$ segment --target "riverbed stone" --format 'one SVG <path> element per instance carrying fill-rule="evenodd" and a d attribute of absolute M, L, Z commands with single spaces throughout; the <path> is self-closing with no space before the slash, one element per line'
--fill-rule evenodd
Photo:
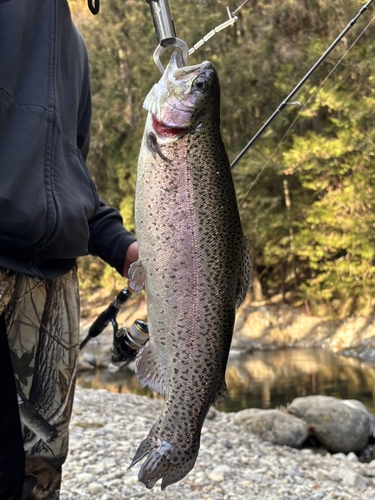
<path fill-rule="evenodd" d="M 147 435 L 163 408 L 163 401 L 129 394 L 118 394 L 100 390 L 89 390 L 76 387 L 73 420 L 92 422 L 107 420 L 108 424 L 102 427 L 70 425 L 71 442 L 81 444 L 70 451 L 64 467 L 60 500 L 233 500 L 375 500 L 375 464 L 339 460 L 329 454 L 322 455 L 313 449 L 299 449 L 272 444 L 247 431 L 245 427 L 234 423 L 235 413 L 216 412 L 215 419 L 205 421 L 198 458 L 192 471 L 178 483 L 169 486 L 166 492 L 161 491 L 159 481 L 151 491 L 138 481 L 139 464 L 127 470 L 140 443 Z M 219 439 L 228 439 L 233 443 L 233 449 L 222 446 Z M 105 488 L 102 492 L 99 484 Z M 87 458 L 87 451 L 92 453 Z"/>
<path fill-rule="evenodd" d="M 344 401 L 336 398 L 325 396 L 310 396 L 297 398 L 288 406 L 287 411 L 291 414 L 304 419 L 309 425 L 312 432 L 324 447 L 333 452 L 341 452 L 348 453 L 362 450 L 367 445 L 369 437 L 372 433 L 374 428 L 373 416 L 367 410 L 363 404 L 358 401 L 352 400 Z"/>
<path fill-rule="evenodd" d="M 80 359 L 82 361 L 90 365 L 94 368 L 96 367 L 96 360 L 94 355 L 88 352 L 84 352 Z"/>
<path fill-rule="evenodd" d="M 271 443 L 295 447 L 301 446 L 308 436 L 308 428 L 306 423 L 302 420 L 288 413 L 278 410 L 246 409 L 237 413 L 234 418 L 235 425 L 243 425 L 249 431 L 258 436 L 262 439 Z"/>
<path fill-rule="evenodd" d="M 89 491 L 93 496 L 103 492 L 105 488 L 104 487 L 101 483 L 95 482 L 92 483 L 87 486 Z"/>
<path fill-rule="evenodd" d="M 77 482 L 80 483 L 93 483 L 95 480 L 95 476 L 92 474 L 84 472 L 77 474 Z"/>
<path fill-rule="evenodd" d="M 359 490 L 365 490 L 367 487 L 367 483 L 364 477 L 363 477 L 357 473 L 353 470 L 348 468 L 342 468 L 344 469 L 340 469 L 339 474 L 343 484 L 349 485 L 354 487 Z"/>
<path fill-rule="evenodd" d="M 82 359 L 79 360 L 78 370 L 81 371 L 89 371 L 94 369 L 94 366 L 91 364 Z"/>

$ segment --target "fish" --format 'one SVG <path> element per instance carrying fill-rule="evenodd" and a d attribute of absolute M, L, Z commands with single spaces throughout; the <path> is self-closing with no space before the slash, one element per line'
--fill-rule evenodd
<path fill-rule="evenodd" d="M 152 87 L 144 102 L 144 108 L 148 112 L 138 161 L 135 201 L 135 223 L 140 257 L 129 269 L 129 284 L 134 291 L 146 290 L 149 341 L 136 358 L 136 372 L 140 384 L 164 396 L 164 405 L 160 416 L 140 445 L 129 468 L 147 457 L 139 471 L 138 479 L 150 490 L 160 478 L 162 490 L 185 477 L 194 466 L 198 455 L 202 425 L 212 404 L 219 405 L 226 396 L 225 372 L 233 333 L 236 310 L 244 299 L 251 285 L 251 258 L 248 241 L 243 234 L 229 161 L 221 134 L 220 117 L 220 87 L 217 72 L 209 60 L 194 66 L 185 66 L 178 52 L 174 52 L 159 82 Z"/>

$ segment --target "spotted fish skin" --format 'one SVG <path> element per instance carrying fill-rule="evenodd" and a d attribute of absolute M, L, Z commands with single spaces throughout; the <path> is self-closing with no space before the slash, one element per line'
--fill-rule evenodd
<path fill-rule="evenodd" d="M 140 384 L 164 395 L 164 405 L 161 415 L 136 453 L 131 466 L 147 456 L 139 472 L 139 478 L 149 489 L 162 477 L 162 489 L 184 477 L 193 467 L 198 455 L 202 425 L 211 405 L 222 402 L 226 393 L 225 372 L 233 331 L 236 309 L 244 298 L 251 284 L 251 260 L 247 241 L 242 232 L 230 166 L 220 130 L 220 87 L 215 69 L 210 62 L 183 68 L 180 56 L 175 52 L 161 80 L 151 91 L 145 102 L 148 113 L 138 166 L 135 216 L 140 258 L 130 269 L 130 284 L 135 291 L 146 285 L 150 341 L 137 357 L 136 370 Z"/>

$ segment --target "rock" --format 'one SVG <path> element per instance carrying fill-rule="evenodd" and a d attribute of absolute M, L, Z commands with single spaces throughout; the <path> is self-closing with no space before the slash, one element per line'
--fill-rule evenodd
<path fill-rule="evenodd" d="M 101 483 L 93 482 L 88 487 L 88 489 L 91 495 L 96 495 L 103 492 L 104 491 L 104 487 Z"/>
<path fill-rule="evenodd" d="M 310 426 L 313 433 L 324 447 L 333 452 L 342 452 L 347 453 L 351 451 L 359 451 L 365 447 L 373 430 L 373 418 L 366 409 L 358 400 L 354 404 L 352 400 L 345 401 L 331 397 L 325 396 L 310 396 L 297 398 L 288 406 L 287 411 L 291 414 L 304 419 Z"/>
<path fill-rule="evenodd" d="M 303 475 L 297 466 L 293 466 L 292 468 L 287 471 L 287 474 L 291 476 L 296 476 L 303 477 Z"/>
<path fill-rule="evenodd" d="M 229 449 L 233 448 L 233 445 L 231 441 L 225 438 L 220 438 L 218 442 L 223 446 Z"/>
<path fill-rule="evenodd" d="M 218 412 L 219 411 L 212 407 L 211 407 L 208 412 L 206 419 L 210 420 L 214 420 L 216 417 Z"/>
<path fill-rule="evenodd" d="M 81 442 L 79 440 L 75 440 L 71 438 L 69 441 L 69 450 L 70 452 L 78 449 L 81 447 Z"/>
<path fill-rule="evenodd" d="M 103 390 L 87 390 L 77 386 L 75 396 L 76 404 L 73 409 L 73 421 L 88 422 L 103 422 L 107 425 L 70 426 L 70 436 L 73 447 L 64 465 L 60 500 L 167 500 L 325 500 L 375 500 L 375 463 L 369 464 L 356 461 L 341 460 L 329 454 L 322 455 L 311 449 L 297 449 L 286 446 L 273 445 L 246 431 L 244 414 L 238 418 L 242 426 L 235 425 L 236 413 L 215 412 L 215 419 L 206 419 L 198 458 L 192 471 L 180 481 L 169 486 L 166 493 L 160 490 L 160 482 L 150 491 L 137 479 L 141 463 L 128 470 L 135 452 L 162 410 L 162 401 L 134 395 L 109 393 Z M 229 440 L 234 448 L 227 448 L 222 440 Z M 99 492 L 101 484 L 105 489 Z"/>
<path fill-rule="evenodd" d="M 374 433 L 375 425 L 375 415 L 369 412 L 363 403 L 357 400 L 342 400 L 342 403 L 350 407 L 350 408 L 354 408 L 364 412 L 368 417 L 369 418 L 370 428 L 369 435 L 373 434 Z"/>
<path fill-rule="evenodd" d="M 111 355 L 109 350 L 107 350 L 107 351 L 101 354 L 96 360 L 96 366 L 99 368 L 107 368 L 110 366 L 112 367 L 113 365 L 111 363 Z"/>
<path fill-rule="evenodd" d="M 83 362 L 88 364 L 92 366 L 92 367 L 96 367 L 96 360 L 94 355 L 86 352 L 84 352 L 81 359 Z"/>
<path fill-rule="evenodd" d="M 224 481 L 224 476 L 220 472 L 216 472 L 212 471 L 210 473 L 209 471 L 207 475 L 210 480 L 214 482 L 220 482 Z"/>
<path fill-rule="evenodd" d="M 307 424 L 303 421 L 287 413 L 277 410 L 246 409 L 237 413 L 234 418 L 235 425 L 243 425 L 251 432 L 257 435 L 261 438 L 274 444 L 286 445 L 293 447 L 300 447 L 307 438 L 308 434 Z"/>
<path fill-rule="evenodd" d="M 347 461 L 358 461 L 358 459 L 357 455 L 353 452 L 349 452 L 347 456 Z"/>
<path fill-rule="evenodd" d="M 367 487 L 367 483 L 365 479 L 361 476 L 351 469 L 347 468 L 345 468 L 340 470 L 340 474 L 342 481 L 342 483 L 346 485 L 353 486 L 357 489 L 360 490 L 365 490 Z"/>
<path fill-rule="evenodd" d="M 86 362 L 83 360 L 79 360 L 78 367 L 78 371 L 84 371 L 93 370 L 94 368 L 91 364 Z"/>
<path fill-rule="evenodd" d="M 212 470 L 212 472 L 220 474 L 224 476 L 227 476 L 231 474 L 231 468 L 227 465 L 219 465 Z"/>
<path fill-rule="evenodd" d="M 81 484 L 89 483 L 93 483 L 95 480 L 95 476 L 92 474 L 84 472 L 77 474 L 77 478 L 76 478 L 78 483 L 83 483 Z"/>

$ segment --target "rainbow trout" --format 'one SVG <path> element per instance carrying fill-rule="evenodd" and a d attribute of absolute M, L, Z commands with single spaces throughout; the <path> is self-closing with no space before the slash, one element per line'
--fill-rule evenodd
<path fill-rule="evenodd" d="M 139 382 L 164 396 L 164 406 L 161 415 L 136 453 L 130 467 L 147 456 L 139 472 L 139 480 L 150 489 L 162 477 L 161 489 L 185 477 L 194 466 L 199 450 L 201 429 L 210 406 L 222 402 L 226 394 L 225 372 L 233 331 L 236 309 L 244 299 L 251 282 L 251 259 L 247 242 L 242 232 L 230 167 L 220 130 L 220 89 L 216 71 L 210 62 L 184 68 L 180 55 L 174 53 L 159 83 L 153 86 L 143 105 L 148 112 L 138 165 L 135 217 L 140 259 L 130 268 L 130 285 L 136 291 L 146 288 L 150 339 L 137 358 L 136 369 Z"/>

